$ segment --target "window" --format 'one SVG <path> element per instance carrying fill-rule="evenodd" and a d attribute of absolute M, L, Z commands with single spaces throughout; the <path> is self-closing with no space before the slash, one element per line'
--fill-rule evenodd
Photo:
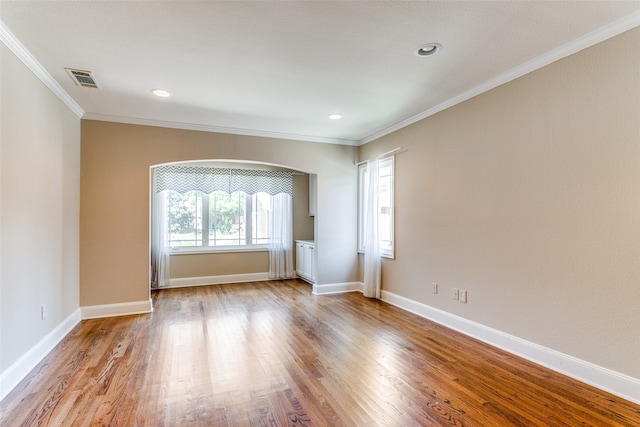
<path fill-rule="evenodd" d="M 380 250 L 383 257 L 394 258 L 394 156 L 379 160 L 378 176 L 378 222 L 379 228 L 378 233 L 380 244 Z M 364 231 L 366 214 L 365 210 L 366 190 L 369 177 L 368 176 L 367 163 L 359 165 L 358 200 L 359 213 L 358 228 L 358 233 L 359 251 L 363 253 L 366 249 L 364 243 Z"/>
<path fill-rule="evenodd" d="M 166 205 L 168 233 L 168 245 L 173 248 L 266 245 L 270 244 L 269 227 L 269 215 L 271 208 L 271 195 L 264 193 L 258 193 L 251 195 L 238 191 L 231 194 L 221 191 L 216 191 L 208 195 L 198 191 L 191 191 L 181 194 L 174 191 L 166 191 Z"/>
<path fill-rule="evenodd" d="M 155 167 L 153 173 L 154 198 L 152 203 L 153 229 L 158 235 L 155 239 L 161 247 L 185 251 L 219 250 L 265 248 L 278 239 L 277 235 L 272 235 L 272 217 L 280 205 L 273 202 L 282 195 L 292 197 L 292 172 L 246 169 L 216 168 L 185 165 L 168 165 Z"/>

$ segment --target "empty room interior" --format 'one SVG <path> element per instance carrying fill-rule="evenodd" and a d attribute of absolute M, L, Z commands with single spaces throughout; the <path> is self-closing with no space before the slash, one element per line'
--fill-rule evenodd
<path fill-rule="evenodd" d="M 0 1 L 0 400 L 1 426 L 66 425 L 201 426 L 640 425 L 640 1 L 264 1 L 208 2 Z"/>

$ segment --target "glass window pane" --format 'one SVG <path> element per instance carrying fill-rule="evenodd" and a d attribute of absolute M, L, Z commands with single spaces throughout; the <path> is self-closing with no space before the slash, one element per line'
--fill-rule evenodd
<path fill-rule="evenodd" d="M 169 245 L 172 247 L 191 246 L 202 246 L 202 229 L 201 212 L 202 196 L 200 192 L 192 191 L 182 194 L 172 191 L 167 192 L 167 205 Z"/>
<path fill-rule="evenodd" d="M 240 192 L 236 192 L 229 194 L 222 191 L 217 191 L 209 195 L 209 246 L 242 245 L 246 244 L 245 235 L 245 193 Z"/>
<path fill-rule="evenodd" d="M 358 223 L 358 233 L 359 251 L 364 251 L 365 247 L 364 243 L 365 229 L 365 204 L 366 184 L 368 180 L 368 175 L 366 163 L 359 166 L 358 175 Z"/>
<path fill-rule="evenodd" d="M 392 236 L 392 225 L 391 184 L 391 180 L 389 176 L 380 178 L 379 206 L 380 210 L 379 214 L 380 236 L 381 249 L 390 249 Z"/>
<path fill-rule="evenodd" d="M 380 236 L 380 247 L 382 251 L 388 255 L 392 255 L 393 247 L 393 158 L 389 158 L 381 161 L 379 171 L 379 204 L 380 210 L 379 214 Z"/>
<path fill-rule="evenodd" d="M 271 212 L 271 197 L 269 194 L 260 192 L 253 195 L 252 200 L 253 209 L 252 216 L 252 240 L 251 244 L 266 244 L 270 243 L 269 228 L 269 224 Z"/>

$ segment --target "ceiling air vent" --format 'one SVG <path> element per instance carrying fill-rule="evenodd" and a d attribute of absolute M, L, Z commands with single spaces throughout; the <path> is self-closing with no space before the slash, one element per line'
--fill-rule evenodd
<path fill-rule="evenodd" d="M 80 86 L 94 88 L 100 88 L 95 78 L 92 73 L 93 72 L 87 71 L 68 68 L 64 68 L 68 73 L 76 84 Z"/>

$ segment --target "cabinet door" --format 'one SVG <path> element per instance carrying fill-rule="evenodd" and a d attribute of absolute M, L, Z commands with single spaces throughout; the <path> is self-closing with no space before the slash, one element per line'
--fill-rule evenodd
<path fill-rule="evenodd" d="M 296 271 L 298 275 L 302 275 L 303 270 L 304 254 L 304 246 L 300 243 L 296 243 Z"/>
<path fill-rule="evenodd" d="M 309 248 L 309 277 L 311 281 L 315 283 L 316 279 L 316 273 L 315 252 L 315 246 L 311 245 Z"/>
<path fill-rule="evenodd" d="M 312 260 L 311 262 L 312 254 L 312 250 L 310 246 L 311 245 L 304 244 L 303 247 L 303 259 L 302 270 L 303 274 L 306 278 L 311 279 L 311 268 Z"/>

